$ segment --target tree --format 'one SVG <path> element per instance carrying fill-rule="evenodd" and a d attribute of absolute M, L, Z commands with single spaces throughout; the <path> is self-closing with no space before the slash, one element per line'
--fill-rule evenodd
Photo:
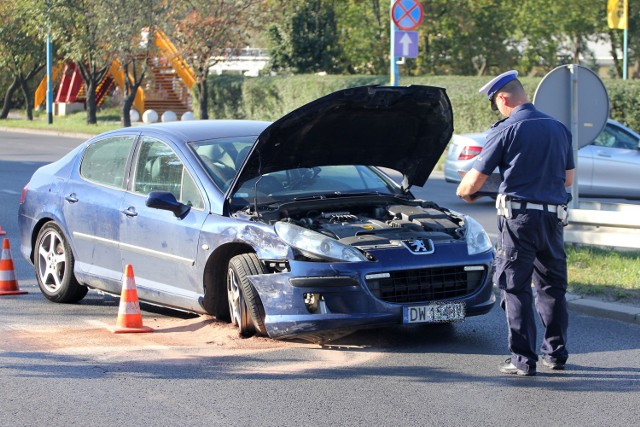
<path fill-rule="evenodd" d="M 522 72 L 527 72 L 537 66 L 542 66 L 543 70 L 555 67 L 558 63 L 562 43 L 566 36 L 561 33 L 559 21 L 561 8 L 556 7 L 555 1 L 539 0 L 523 0 L 517 9 L 515 16 L 514 37 L 520 41 L 520 48 L 522 52 L 522 56 L 519 66 Z"/>
<path fill-rule="evenodd" d="M 208 119 L 208 87 L 207 83 L 210 67 L 219 61 L 233 54 L 235 49 L 243 47 L 248 37 L 247 32 L 253 23 L 251 11 L 252 6 L 258 4 L 260 0 L 190 0 L 175 3 L 167 14 L 167 18 L 163 26 L 166 33 L 170 38 L 184 59 L 194 71 L 196 79 L 195 93 L 199 106 L 199 113 L 200 119 Z"/>
<path fill-rule="evenodd" d="M 29 120 L 33 120 L 33 97 L 30 82 L 45 66 L 45 53 L 44 44 L 39 40 L 35 31 L 31 31 L 30 12 L 30 2 L 22 0 L 0 3 L 0 20 L 2 24 L 0 28 L 0 66 L 9 71 L 12 81 L 5 94 L 0 119 L 6 119 L 10 110 L 12 97 L 16 90 L 21 89 L 24 99 L 26 113 Z"/>
<path fill-rule="evenodd" d="M 605 10 L 601 0 L 565 0 L 561 3 L 562 9 L 560 13 L 566 15 L 560 30 L 569 37 L 573 60 L 573 63 L 578 64 L 581 56 L 587 57 L 592 54 L 587 47 L 587 41 L 600 41 L 606 33 L 607 25 Z"/>
<path fill-rule="evenodd" d="M 111 15 L 111 24 L 109 34 L 111 57 L 119 63 L 124 73 L 124 95 L 121 110 L 121 120 L 123 127 L 131 126 L 130 112 L 138 90 L 147 75 L 148 61 L 154 49 L 154 44 L 148 39 L 154 35 L 157 26 L 156 21 L 161 18 L 165 10 L 165 2 L 158 0 L 140 0 L 136 1 L 122 0 L 103 0 L 98 7 L 102 10 L 98 13 Z M 147 39 L 142 38 L 147 34 Z"/>
<path fill-rule="evenodd" d="M 493 0 L 461 0 L 454 2 L 447 0 L 432 0 L 425 5 L 425 20 L 420 29 L 423 43 L 420 56 L 416 62 L 415 73 L 419 73 L 477 75 L 491 74 L 504 69 L 513 64 L 518 58 L 517 42 L 511 35 L 510 29 L 513 25 L 513 20 L 505 17 L 513 16 L 515 5 L 511 2 L 504 2 Z"/>
<path fill-rule="evenodd" d="M 605 4 L 600 0 L 523 0 L 518 3 L 516 14 L 514 35 L 521 43 L 523 54 L 521 65 L 522 69 L 530 69 L 535 66 L 541 66 L 547 71 L 562 62 L 580 63 L 581 58 L 588 58 L 592 55 L 587 46 L 587 42 L 602 40 L 606 32 L 606 23 Z"/>
<path fill-rule="evenodd" d="M 301 73 L 324 72 L 334 73 L 344 71 L 341 60 L 343 53 L 339 40 L 334 2 L 329 0 L 307 0 L 303 2 L 294 1 L 284 2 L 287 6 L 283 10 L 283 19 L 268 28 L 272 57 L 271 68 L 275 70 L 290 70 Z"/>
<path fill-rule="evenodd" d="M 624 43 L 620 40 L 621 36 L 617 34 L 620 31 L 613 29 L 609 29 L 608 32 L 610 44 L 610 52 L 613 58 L 614 66 L 611 74 L 619 78 L 623 78 L 623 58 L 618 57 L 618 51 Z"/>
<path fill-rule="evenodd" d="M 86 123 L 91 124 L 97 124 L 97 112 L 96 89 L 108 71 L 113 58 L 111 52 L 111 31 L 113 19 L 110 13 L 104 11 L 101 7 L 103 0 L 47 0 L 47 4 L 41 7 L 41 20 L 50 19 L 54 43 L 56 43 L 60 52 L 65 58 L 75 62 L 79 70 L 85 85 L 87 114 Z"/>
<path fill-rule="evenodd" d="M 348 0 L 336 3 L 337 31 L 339 37 L 337 42 L 343 52 L 344 69 L 351 74 L 387 74 L 389 69 L 389 45 L 390 41 L 389 32 L 390 21 L 389 14 L 389 0 Z"/>

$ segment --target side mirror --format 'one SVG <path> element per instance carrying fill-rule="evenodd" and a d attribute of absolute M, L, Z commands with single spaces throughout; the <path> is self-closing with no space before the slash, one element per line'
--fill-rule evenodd
<path fill-rule="evenodd" d="M 171 192 L 155 191 L 149 193 L 145 203 L 147 207 L 163 210 L 167 210 L 173 212 L 176 217 L 183 218 L 189 211 L 191 207 L 177 201 L 174 195 Z"/>

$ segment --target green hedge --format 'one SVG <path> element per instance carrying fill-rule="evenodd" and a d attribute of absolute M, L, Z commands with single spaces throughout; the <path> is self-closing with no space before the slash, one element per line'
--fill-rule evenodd
<path fill-rule="evenodd" d="M 300 76 L 252 77 L 230 76 L 212 76 L 208 82 L 210 99 L 210 117 L 217 119 L 239 119 L 274 120 L 299 107 L 315 99 L 341 89 L 362 85 L 383 84 L 387 81 L 386 77 L 364 76 L 328 76 L 302 75 Z"/>
<path fill-rule="evenodd" d="M 218 119 L 239 119 L 274 120 L 314 99 L 338 90 L 359 85 L 388 84 L 388 76 L 334 76 L 300 75 L 296 76 L 254 77 L 230 76 L 211 76 L 209 81 L 210 109 L 210 117 Z M 456 133 L 467 133 L 486 129 L 499 118 L 499 113 L 490 111 L 488 100 L 478 93 L 478 89 L 487 82 L 488 77 L 446 76 L 426 76 L 422 77 L 402 77 L 400 81 L 401 85 L 420 84 L 436 86 L 445 88 L 451 100 L 454 113 L 454 127 Z M 623 123 L 640 132 L 640 116 L 637 112 L 637 105 L 640 105 L 640 81 L 634 80 L 628 81 L 604 79 L 610 98 L 610 117 Z M 522 77 L 521 81 L 532 100 L 541 78 Z"/>

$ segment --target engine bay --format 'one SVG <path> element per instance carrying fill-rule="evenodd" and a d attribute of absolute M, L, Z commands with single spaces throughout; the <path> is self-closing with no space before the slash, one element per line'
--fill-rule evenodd
<path fill-rule="evenodd" d="M 427 238 L 436 241 L 457 240 L 463 237 L 461 231 L 463 223 L 462 218 L 432 202 L 417 200 L 408 200 L 396 197 L 364 197 L 356 196 L 337 199 L 326 199 L 286 202 L 260 212 L 259 220 L 272 224 L 278 221 L 285 221 L 323 234 L 347 244 L 356 246 L 379 245 L 399 240 L 423 239 Z"/>

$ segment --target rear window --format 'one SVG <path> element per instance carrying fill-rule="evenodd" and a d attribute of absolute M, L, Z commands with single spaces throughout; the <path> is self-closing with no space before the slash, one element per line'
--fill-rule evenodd
<path fill-rule="evenodd" d="M 123 136 L 107 138 L 96 142 L 89 145 L 85 151 L 80 168 L 80 173 L 83 178 L 96 183 L 120 189 L 124 188 L 124 180 L 126 171 L 126 167 L 136 136 Z"/>

